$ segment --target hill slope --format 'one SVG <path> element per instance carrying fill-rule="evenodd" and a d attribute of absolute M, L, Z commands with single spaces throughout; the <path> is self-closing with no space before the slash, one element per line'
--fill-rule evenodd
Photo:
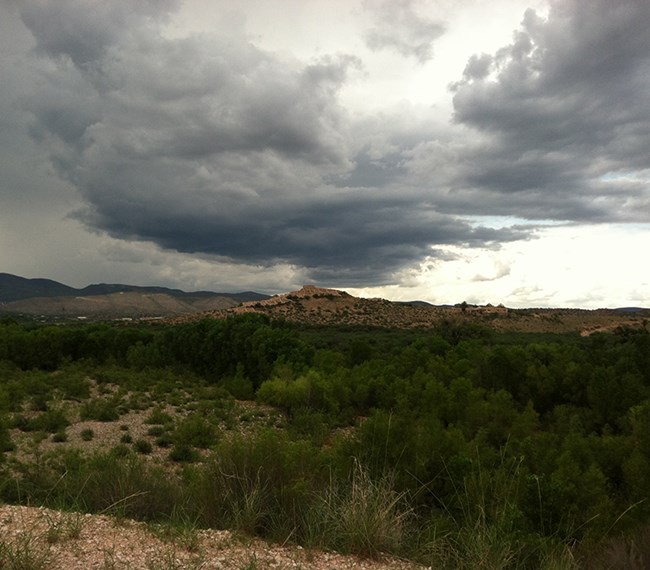
<path fill-rule="evenodd" d="M 371 299 L 354 297 L 346 292 L 307 285 L 300 290 L 263 300 L 244 303 L 240 306 L 206 313 L 210 316 L 222 318 L 230 314 L 258 313 L 307 325 L 345 325 L 394 328 L 430 328 L 449 320 L 457 324 L 479 325 L 499 331 L 550 333 L 580 332 L 585 335 L 595 332 L 612 330 L 618 327 L 643 327 L 650 316 L 650 310 L 642 310 L 632 313 L 605 309 L 593 310 L 571 309 L 509 309 L 503 306 L 438 306 L 416 303 L 400 303 L 377 298 Z M 192 318 L 198 318 L 206 315 L 197 314 Z"/>

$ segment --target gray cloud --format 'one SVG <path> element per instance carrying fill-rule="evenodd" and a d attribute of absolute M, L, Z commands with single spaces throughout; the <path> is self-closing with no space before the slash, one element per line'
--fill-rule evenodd
<path fill-rule="evenodd" d="M 606 221 L 646 221 L 650 220 L 649 159 L 647 144 L 650 132 L 650 3 L 637 0 L 573 0 L 553 2 L 547 20 L 530 10 L 526 12 L 520 30 L 515 33 L 512 43 L 492 55 L 475 56 L 469 60 L 462 80 L 452 86 L 456 121 L 479 132 L 477 139 L 467 150 L 450 193 L 439 203 L 444 210 L 516 215 L 531 218 Z"/>
<path fill-rule="evenodd" d="M 136 2 L 125 0 L 112 0 L 108 2 L 91 1 L 81 5 L 77 0 L 58 0 L 52 3 L 45 0 L 26 0 L 20 3 L 21 16 L 26 26 L 33 32 L 39 50 L 51 56 L 69 57 L 76 66 L 88 68 L 100 61 L 106 54 L 109 48 L 128 37 L 130 31 L 136 26 L 155 24 L 165 20 L 170 11 L 179 5 L 179 0 L 144 0 Z"/>
<path fill-rule="evenodd" d="M 404 172 L 402 148 L 381 152 L 359 132 L 337 98 L 350 70 L 360 65 L 357 59 L 348 55 L 328 56 L 306 63 L 265 52 L 238 35 L 167 39 L 159 28 L 172 4 L 144 4 L 63 1 L 57 4 L 55 20 L 50 3 L 29 0 L 21 4 L 23 21 L 33 36 L 39 53 L 47 58 L 38 78 L 41 86 L 21 102 L 33 117 L 32 134 L 47 149 L 60 177 L 77 188 L 85 204 L 73 214 L 87 226 L 121 239 L 149 241 L 169 250 L 214 256 L 224 261 L 265 266 L 294 265 L 312 281 L 350 286 L 390 282 L 395 271 L 438 254 L 433 246 L 448 244 L 478 246 L 526 237 L 522 230 L 477 228 L 452 215 L 442 214 L 422 189 L 395 187 Z M 424 136 L 398 133 L 394 142 L 412 146 Z"/>
<path fill-rule="evenodd" d="M 419 15 L 415 10 L 413 0 L 388 0 L 380 3 L 366 3 L 366 9 L 374 18 L 373 26 L 366 33 L 366 43 L 370 49 L 376 50 L 383 49 L 390 49 L 406 57 L 415 57 L 421 64 L 433 58 L 433 44 L 445 31 L 444 23 Z"/>

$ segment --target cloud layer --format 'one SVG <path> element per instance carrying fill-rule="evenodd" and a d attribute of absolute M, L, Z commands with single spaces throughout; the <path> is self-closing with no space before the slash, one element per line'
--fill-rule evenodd
<path fill-rule="evenodd" d="M 482 202 L 481 211 L 560 220 L 619 221 L 648 221 L 650 217 L 650 163 L 645 141 L 650 137 L 650 36 L 647 32 L 650 21 L 650 3 L 631 0 L 616 3 L 605 0 L 573 0 L 553 2 L 547 19 L 528 9 L 511 43 L 492 55 L 483 54 L 472 57 L 466 66 L 463 78 L 453 86 L 455 121 L 479 132 L 481 136 L 477 144 L 469 148 L 456 183 L 458 194 L 464 198 L 458 205 L 465 211 L 474 197 Z"/>
<path fill-rule="evenodd" d="M 31 117 L 30 135 L 47 153 L 59 177 L 78 191 L 84 204 L 73 215 L 89 228 L 123 240 L 151 242 L 166 250 L 207 256 L 234 264 L 293 267 L 312 281 L 337 286 L 368 286 L 394 282 L 399 271 L 448 254 L 446 246 L 489 247 L 534 236 L 535 226 L 481 227 L 475 216 L 508 216 L 537 221 L 650 222 L 650 159 L 647 151 L 650 123 L 650 3 L 638 1 L 576 0 L 554 2 L 546 17 L 528 9 L 511 42 L 492 54 L 474 54 L 452 86 L 454 123 L 442 126 L 425 109 L 405 106 L 373 116 L 344 107 L 340 93 L 365 69 L 362 54 L 323 54 L 309 61 L 263 49 L 240 28 L 171 37 L 165 27 L 179 6 L 176 1 L 21 0 L 14 11 L 32 40 L 33 50 L 24 56 L 32 67 L 19 107 Z M 392 50 L 423 65 L 435 59 L 435 44 L 449 28 L 443 20 L 421 15 L 412 1 L 365 5 L 369 20 L 359 39 L 373 50 Z M 476 281 L 500 278 L 508 271 L 499 269 L 495 277 L 477 274 Z"/>

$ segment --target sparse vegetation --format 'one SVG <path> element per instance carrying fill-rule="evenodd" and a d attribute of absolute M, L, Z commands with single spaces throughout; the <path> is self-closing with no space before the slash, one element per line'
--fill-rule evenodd
<path fill-rule="evenodd" d="M 81 431 L 80 436 L 83 441 L 91 441 L 94 437 L 94 432 L 91 428 L 86 428 Z"/>

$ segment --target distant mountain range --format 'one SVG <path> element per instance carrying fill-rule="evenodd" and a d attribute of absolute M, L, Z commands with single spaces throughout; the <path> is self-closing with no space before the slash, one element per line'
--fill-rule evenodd
<path fill-rule="evenodd" d="M 18 314 L 75 317 L 73 316 L 116 317 L 169 316 L 230 308 L 245 302 L 254 302 L 269 299 L 268 295 L 248 291 L 237 293 L 222 293 L 207 291 L 186 292 L 181 290 L 155 286 L 146 287 L 122 284 L 93 284 L 80 289 L 71 287 L 53 280 L 40 278 L 30 279 L 6 273 L 0 273 L 0 312 Z"/>

